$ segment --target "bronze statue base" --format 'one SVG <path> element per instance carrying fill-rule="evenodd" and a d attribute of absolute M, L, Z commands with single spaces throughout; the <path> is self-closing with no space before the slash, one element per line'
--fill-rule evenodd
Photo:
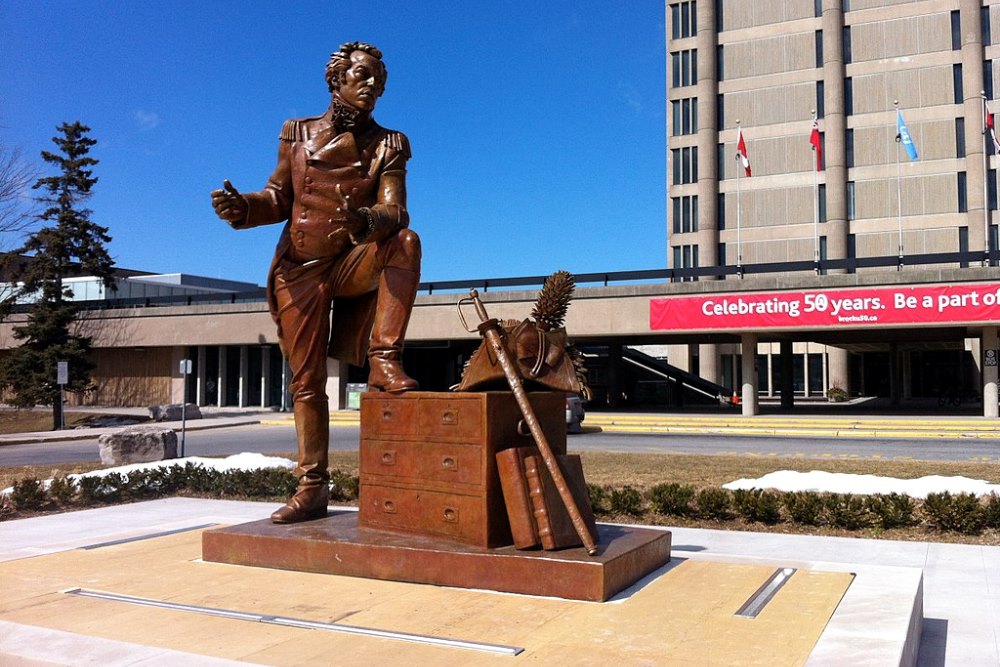
<path fill-rule="evenodd" d="M 600 552 L 592 558 L 582 547 L 557 551 L 520 551 L 511 546 L 492 549 L 459 544 L 451 541 L 359 527 L 356 511 L 330 513 L 326 518 L 290 525 L 274 525 L 268 519 L 203 532 L 202 556 L 205 561 L 309 572 L 498 591 L 590 601 L 604 601 L 670 561 L 671 535 L 669 531 L 600 524 Z"/>

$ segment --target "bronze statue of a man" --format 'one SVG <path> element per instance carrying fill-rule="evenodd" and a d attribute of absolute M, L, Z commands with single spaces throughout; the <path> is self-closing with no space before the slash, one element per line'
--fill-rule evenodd
<path fill-rule="evenodd" d="M 262 192 L 240 194 L 228 181 L 211 195 L 216 214 L 237 230 L 288 220 L 281 234 L 268 277 L 268 300 L 281 348 L 293 372 L 289 387 L 293 397 L 298 446 L 298 490 L 285 506 L 272 513 L 272 522 L 287 523 L 325 516 L 329 494 L 327 356 L 362 366 L 366 353 L 370 364 L 369 388 L 401 393 L 418 387 L 401 366 L 401 348 L 418 285 L 421 254 L 419 238 L 408 226 L 405 179 L 410 149 L 405 134 L 378 126 L 371 115 L 388 76 L 379 48 L 352 41 L 333 53 L 325 71 L 332 98 L 328 111 L 320 116 L 286 121 L 281 129 L 277 166 Z"/>

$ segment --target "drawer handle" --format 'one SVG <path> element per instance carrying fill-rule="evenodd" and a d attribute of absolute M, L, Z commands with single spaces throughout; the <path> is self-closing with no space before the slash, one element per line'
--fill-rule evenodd
<path fill-rule="evenodd" d="M 450 456 L 445 456 L 442 460 L 442 465 L 444 469 L 451 470 L 457 470 L 457 463 L 456 459 Z"/>
<path fill-rule="evenodd" d="M 383 421 L 391 421 L 393 418 L 393 412 L 390 410 L 384 410 L 382 414 L 382 417 Z"/>
<path fill-rule="evenodd" d="M 457 424 L 457 417 L 454 412 L 449 410 L 443 413 L 441 422 L 445 425 L 453 425 Z"/>
<path fill-rule="evenodd" d="M 387 499 L 383 501 L 383 508 L 384 512 L 389 513 L 396 513 L 396 508 L 395 503 L 391 500 Z"/>
<path fill-rule="evenodd" d="M 445 507 L 443 515 L 444 521 L 450 523 L 457 523 L 459 514 L 458 509 L 449 507 Z"/>
<path fill-rule="evenodd" d="M 396 460 L 394 451 L 384 451 L 381 458 L 382 465 L 394 465 Z"/>
<path fill-rule="evenodd" d="M 532 437 L 530 429 L 526 423 L 524 419 L 519 419 L 517 424 L 517 428 L 516 430 L 518 435 L 524 437 Z"/>

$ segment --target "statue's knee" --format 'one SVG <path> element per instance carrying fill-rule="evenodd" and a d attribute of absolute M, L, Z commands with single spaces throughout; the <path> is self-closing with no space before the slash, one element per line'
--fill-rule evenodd
<path fill-rule="evenodd" d="M 391 266 L 413 270 L 419 270 L 421 257 L 421 246 L 419 237 L 417 233 L 407 228 L 399 231 L 392 239 L 389 260 L 387 264 Z"/>

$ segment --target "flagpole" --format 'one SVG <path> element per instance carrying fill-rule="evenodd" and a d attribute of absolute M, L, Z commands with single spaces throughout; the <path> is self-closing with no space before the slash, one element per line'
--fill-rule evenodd
<path fill-rule="evenodd" d="M 902 270 L 904 259 L 903 228 L 902 229 L 901 196 L 900 163 L 900 150 L 901 136 L 897 127 L 896 142 L 896 165 L 897 187 L 897 208 L 898 230 L 898 263 L 897 270 Z M 894 104 L 897 115 L 897 124 L 899 111 L 898 106 L 898 100 L 894 100 Z"/>
<path fill-rule="evenodd" d="M 987 101 L 985 90 L 981 90 L 982 107 L 983 117 L 983 158 L 984 176 L 983 180 L 984 194 L 984 257 L 983 266 L 990 266 L 990 209 L 988 195 L 988 181 L 989 163 L 988 150 L 986 142 L 987 122 Z M 992 136 L 989 144 L 992 144 Z"/>
<path fill-rule="evenodd" d="M 741 163 L 737 165 L 736 174 L 737 178 L 736 182 L 737 186 L 737 268 L 739 277 L 743 278 L 742 261 L 741 230 L 741 202 L 740 179 L 740 174 L 742 167 Z M 736 161 L 740 161 L 739 148 L 737 144 L 737 150 Z M 738 131 L 738 137 L 740 130 L 740 121 L 738 118 L 736 122 Z"/>
<path fill-rule="evenodd" d="M 814 260 L 816 273 L 820 274 L 820 252 L 819 219 L 818 179 L 819 161 L 818 156 L 816 156 L 816 148 L 814 145 L 812 149 L 814 156 L 813 164 L 814 180 Z M 812 109 L 814 124 L 816 123 L 816 112 Z"/>

